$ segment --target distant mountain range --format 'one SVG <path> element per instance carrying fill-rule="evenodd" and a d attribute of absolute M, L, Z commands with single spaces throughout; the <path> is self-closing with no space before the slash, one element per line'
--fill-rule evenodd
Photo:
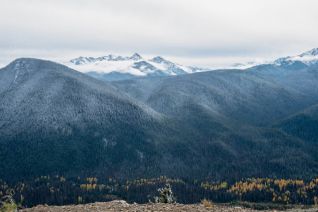
<path fill-rule="evenodd" d="M 194 73 L 177 71 L 158 77 L 141 77 L 109 82 L 102 81 L 57 63 L 35 59 L 22 58 L 14 61 L 0 71 L 0 178 L 11 180 L 49 174 L 78 175 L 89 176 L 93 173 L 103 176 L 115 176 L 120 178 L 155 177 L 162 175 L 192 179 L 239 179 L 247 177 L 313 178 L 318 172 L 318 138 L 317 134 L 318 114 L 318 65 L 315 61 L 316 50 L 313 50 L 298 56 L 281 59 L 269 64 L 263 64 L 242 70 L 236 69 L 227 69 Z M 105 59 L 98 60 L 118 62 L 128 61 L 133 64 L 143 61 L 140 56 L 134 55 L 128 58 L 109 56 Z M 87 58 L 74 63 L 92 64 Z M 149 64 L 163 61 L 155 58 L 148 61 Z"/>
<path fill-rule="evenodd" d="M 131 56 L 124 56 L 110 55 L 98 57 L 79 57 L 64 63 L 65 65 L 99 79 L 107 81 L 112 81 L 130 79 L 141 77 L 166 76 L 171 76 L 215 70 L 215 68 L 202 68 L 198 67 L 181 65 L 167 60 L 160 56 L 149 59 L 145 59 L 137 53 L 135 53 Z M 278 66 L 282 66 L 301 65 L 306 66 L 316 64 L 318 61 L 318 48 L 316 48 L 298 55 L 280 58 L 272 62 L 264 63 L 265 64 L 272 64 Z M 247 63 L 237 63 L 230 66 L 233 69 L 244 69 L 263 64 L 253 62 L 249 62 Z"/>
<path fill-rule="evenodd" d="M 185 74 L 197 72 L 201 70 L 200 68 L 189 67 L 177 64 L 167 60 L 159 56 L 149 59 L 145 59 L 136 53 L 131 56 L 122 56 L 110 55 L 99 57 L 79 57 L 71 60 L 64 64 L 70 67 L 90 75 L 97 78 L 102 78 L 110 81 L 120 79 L 125 79 L 138 77 L 155 76 L 169 76 Z"/>

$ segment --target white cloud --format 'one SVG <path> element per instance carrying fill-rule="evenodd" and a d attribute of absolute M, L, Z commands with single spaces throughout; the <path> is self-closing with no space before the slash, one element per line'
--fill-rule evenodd
<path fill-rule="evenodd" d="M 237 58 L 267 58 L 289 54 L 295 54 L 318 46 L 317 10 L 318 0 L 202 0 L 70 0 L 1 0 L 0 15 L 0 61 L 8 61 L 17 57 L 26 56 L 54 58 L 71 55 L 106 52 L 123 53 L 137 52 L 148 55 L 161 55 L 177 59 L 181 61 L 192 61 L 197 64 L 207 65 Z"/>

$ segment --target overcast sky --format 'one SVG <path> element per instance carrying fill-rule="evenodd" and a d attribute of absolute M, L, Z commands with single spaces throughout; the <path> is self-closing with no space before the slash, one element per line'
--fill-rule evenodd
<path fill-rule="evenodd" d="M 18 57 L 36 57 L 56 60 L 67 59 L 79 56 L 101 56 L 109 53 L 124 54 L 131 54 L 135 52 L 148 56 L 160 55 L 187 65 L 218 66 L 216 65 L 266 59 L 295 54 L 318 47 L 318 0 L 174 0 L 0 0 L 0 63 L 4 64 Z"/>

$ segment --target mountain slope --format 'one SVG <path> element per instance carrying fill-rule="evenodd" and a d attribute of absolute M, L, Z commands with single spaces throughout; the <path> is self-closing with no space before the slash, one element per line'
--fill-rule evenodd
<path fill-rule="evenodd" d="M 308 142 L 313 143 L 311 144 L 318 148 L 318 133 L 317 135 L 318 129 L 318 105 L 314 105 L 304 110 L 290 116 L 276 124 L 276 126 L 280 128 L 287 133 L 291 135 L 307 141 Z"/>
<path fill-rule="evenodd" d="M 151 107 L 158 112 L 168 115 L 179 116 L 183 113 L 180 109 L 192 103 L 206 109 L 217 118 L 223 120 L 224 118 L 233 123 L 234 120 L 241 124 L 269 124 L 273 121 L 295 112 L 318 101 L 317 71 L 301 70 L 294 72 L 286 73 L 282 70 L 271 66 L 259 66 L 245 71 L 237 70 L 221 70 L 174 77 L 150 79 L 142 79 L 114 82 L 113 84 L 123 91 L 138 99 Z"/>
<path fill-rule="evenodd" d="M 143 154 L 144 158 L 153 153 L 153 145 L 146 140 L 149 139 L 148 130 L 157 126 L 162 116 L 147 107 L 137 103 L 119 92 L 113 87 L 60 65 L 51 62 L 32 59 L 18 59 L 0 71 L 1 88 L 0 97 L 0 118 L 1 164 L 1 176 L 26 176 L 38 173 L 47 173 L 79 170 L 103 166 L 106 170 L 113 169 L 120 169 L 130 164 L 133 168 L 135 163 L 142 167 L 139 154 L 147 149 Z M 123 166 L 117 166 L 113 164 L 120 164 Z"/>

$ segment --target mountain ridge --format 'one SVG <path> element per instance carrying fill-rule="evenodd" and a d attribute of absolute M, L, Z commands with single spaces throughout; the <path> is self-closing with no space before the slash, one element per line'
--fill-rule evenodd
<path fill-rule="evenodd" d="M 313 177 L 318 169 L 317 147 L 308 136 L 315 140 L 314 134 L 315 128 L 309 128 L 305 135 L 299 134 L 297 130 L 313 122 L 311 118 L 294 116 L 318 103 L 318 67 L 280 67 L 273 65 L 263 65 L 244 70 L 220 70 L 173 76 L 149 77 L 110 82 L 98 80 L 62 65 L 48 61 L 33 59 L 19 59 L 0 70 L 0 158 L 0 178 L 11 179 L 49 174 L 87 175 L 91 173 L 122 178 L 155 177 L 162 175 L 173 177 L 187 176 L 190 180 L 197 179 L 239 179 L 247 177 Z"/>

